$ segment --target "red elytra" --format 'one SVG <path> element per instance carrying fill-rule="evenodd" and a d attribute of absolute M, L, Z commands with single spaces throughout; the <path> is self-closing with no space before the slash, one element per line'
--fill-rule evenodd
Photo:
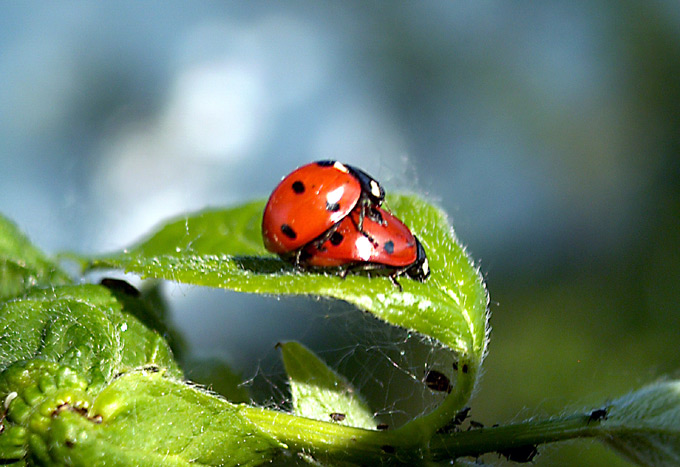
<path fill-rule="evenodd" d="M 264 244 L 267 250 L 282 255 L 289 254 L 300 249 L 308 243 L 321 236 L 349 214 L 356 206 L 361 205 L 360 216 L 363 222 L 364 208 L 371 205 L 380 205 L 384 198 L 384 191 L 378 182 L 360 169 L 334 161 L 318 161 L 300 167 L 285 177 L 273 191 L 265 207 L 262 224 L 262 232 Z"/>
<path fill-rule="evenodd" d="M 405 273 L 417 280 L 424 281 L 429 275 L 429 267 L 424 249 L 419 241 L 402 221 L 387 211 L 377 206 L 372 206 L 370 214 L 364 218 L 363 231 L 358 230 L 359 212 L 356 210 L 342 220 L 327 239 L 320 245 L 316 242 L 309 243 L 302 251 L 300 257 L 300 265 L 304 267 L 321 268 L 339 267 L 345 271 L 352 270 L 372 271 L 389 275 L 393 280 L 397 276 Z"/>

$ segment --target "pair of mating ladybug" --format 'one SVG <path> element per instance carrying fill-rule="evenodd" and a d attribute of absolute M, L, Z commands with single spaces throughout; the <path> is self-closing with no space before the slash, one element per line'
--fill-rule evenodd
<path fill-rule="evenodd" d="M 362 170 L 336 161 L 318 161 L 300 167 L 284 178 L 272 193 L 265 208 L 262 225 L 262 231 L 265 247 L 270 251 L 302 268 L 337 268 L 343 276 L 349 271 L 366 271 L 389 276 L 397 286 L 396 277 L 403 274 L 423 282 L 429 275 L 429 267 L 424 249 L 419 241 L 402 221 L 381 207 L 386 193 L 378 182 Z"/>

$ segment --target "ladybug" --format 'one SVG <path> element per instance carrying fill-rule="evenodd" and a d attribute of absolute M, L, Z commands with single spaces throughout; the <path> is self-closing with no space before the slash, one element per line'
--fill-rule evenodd
<path fill-rule="evenodd" d="M 284 178 L 272 192 L 265 208 L 262 223 L 262 235 L 266 249 L 280 255 L 298 255 L 300 249 L 310 242 L 316 239 L 322 243 L 325 239 L 324 235 L 330 236 L 335 225 L 352 212 L 355 208 L 359 207 L 359 231 L 363 230 L 363 222 L 368 206 L 380 206 L 384 200 L 385 192 L 381 185 L 369 175 L 358 168 L 335 161 L 325 160 L 311 163 L 298 168 Z"/>
<path fill-rule="evenodd" d="M 342 220 L 323 243 L 312 242 L 305 246 L 301 252 L 299 260 L 300 266 L 311 268 L 339 268 L 343 276 L 350 271 L 368 271 L 387 275 L 397 287 L 401 288 L 400 284 L 396 281 L 396 277 L 403 274 L 422 282 L 426 280 L 430 274 L 428 262 L 425 251 L 420 242 L 402 221 L 387 211 L 377 206 L 370 206 L 370 214 L 366 216 L 362 232 L 358 228 L 360 213 L 356 210 Z"/>

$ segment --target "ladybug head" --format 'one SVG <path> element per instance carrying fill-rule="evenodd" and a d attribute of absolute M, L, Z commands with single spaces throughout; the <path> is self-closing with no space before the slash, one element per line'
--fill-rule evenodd
<path fill-rule="evenodd" d="M 347 165 L 347 168 L 350 172 L 359 182 L 362 188 L 362 193 L 371 204 L 379 206 L 383 203 L 385 196 L 385 191 L 378 181 L 362 170 L 356 167 Z"/>
<path fill-rule="evenodd" d="M 418 239 L 414 237 L 416 242 L 417 254 L 416 260 L 414 262 L 408 269 L 406 272 L 408 276 L 416 280 L 423 282 L 429 277 L 430 273 L 429 265 L 424 248 Z"/>

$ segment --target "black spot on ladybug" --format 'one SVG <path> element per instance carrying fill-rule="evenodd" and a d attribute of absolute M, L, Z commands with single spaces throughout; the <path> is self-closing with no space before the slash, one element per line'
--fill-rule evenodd
<path fill-rule="evenodd" d="M 389 254 L 393 254 L 394 250 L 394 243 L 391 239 L 384 244 L 384 248 L 385 252 Z"/>
<path fill-rule="evenodd" d="M 498 451 L 499 454 L 504 456 L 510 461 L 521 463 L 527 463 L 532 461 L 538 453 L 537 446 L 535 445 L 526 445 L 524 446 L 515 447 L 500 451 Z"/>
<path fill-rule="evenodd" d="M 330 212 L 336 212 L 340 210 L 340 206 L 339 203 L 328 203 L 327 201 L 326 206 L 326 210 Z"/>
<path fill-rule="evenodd" d="M 298 181 L 293 182 L 292 186 L 293 190 L 296 194 L 301 194 L 305 192 L 305 187 L 304 183 L 298 180 Z"/>
<path fill-rule="evenodd" d="M 345 420 L 346 416 L 344 413 L 338 413 L 334 412 L 329 414 L 330 417 L 333 421 L 340 422 L 344 420 Z"/>
<path fill-rule="evenodd" d="M 599 421 L 604 420 L 607 418 L 608 412 L 606 408 L 601 408 L 603 409 L 597 409 L 592 411 L 589 415 L 589 422 Z"/>
<path fill-rule="evenodd" d="M 442 373 L 438 371 L 434 370 L 429 370 L 425 376 L 425 383 L 430 390 L 441 392 L 451 392 L 452 388 L 448 377 L 447 377 Z"/>
<path fill-rule="evenodd" d="M 287 224 L 282 224 L 280 229 L 283 234 L 289 238 L 293 240 L 297 238 L 297 235 L 295 231 Z"/>
<path fill-rule="evenodd" d="M 331 236 L 329 240 L 332 245 L 337 246 L 341 244 L 344 239 L 343 235 L 336 231 Z"/>

